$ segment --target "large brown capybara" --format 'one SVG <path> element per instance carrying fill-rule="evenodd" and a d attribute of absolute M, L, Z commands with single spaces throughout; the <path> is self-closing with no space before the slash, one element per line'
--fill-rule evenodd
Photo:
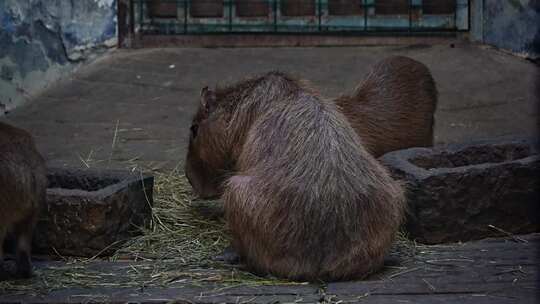
<path fill-rule="evenodd" d="M 33 231 L 40 208 L 45 202 L 47 183 L 45 161 L 36 149 L 33 139 L 27 132 L 9 125 L 0 122 L 0 264 L 4 255 L 2 245 L 7 232 L 13 233 L 16 241 L 16 254 L 17 276 L 24 278 L 30 277 L 32 273 L 31 254 L 31 244 Z"/>
<path fill-rule="evenodd" d="M 433 146 L 433 136 L 434 114 L 437 103 L 437 91 L 434 79 L 427 67 L 423 64 L 410 58 L 402 56 L 394 56 L 385 59 L 374 65 L 363 81 L 355 90 L 352 96 L 343 96 L 336 98 L 336 102 L 362 140 L 366 149 L 374 156 L 378 157 L 388 152 L 413 147 Z"/>
<path fill-rule="evenodd" d="M 279 72 L 272 72 L 259 77 L 250 79 L 232 86 L 211 91 L 206 88 L 201 92 L 201 104 L 191 126 L 191 135 L 186 165 L 186 175 L 197 193 L 204 198 L 223 192 L 225 216 L 232 234 L 232 246 L 250 269 L 259 274 L 269 273 L 282 278 L 313 281 L 320 280 L 331 281 L 364 277 L 378 270 L 383 264 L 383 259 L 393 241 L 403 216 L 405 204 L 403 189 L 365 149 L 359 138 L 333 102 L 324 99 L 304 83 Z"/>

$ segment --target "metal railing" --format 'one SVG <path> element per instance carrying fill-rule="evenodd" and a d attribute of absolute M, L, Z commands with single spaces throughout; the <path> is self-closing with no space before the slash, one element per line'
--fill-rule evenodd
<path fill-rule="evenodd" d="M 445 32 L 468 31 L 470 13 L 469 0 L 295 0 L 131 0 L 132 16 L 136 33 L 144 34 L 174 35 L 191 34 L 226 33 L 309 33 L 314 34 L 400 32 L 412 33 L 417 32 Z"/>

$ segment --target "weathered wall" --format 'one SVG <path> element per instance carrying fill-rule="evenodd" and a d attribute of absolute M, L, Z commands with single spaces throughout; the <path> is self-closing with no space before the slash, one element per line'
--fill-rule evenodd
<path fill-rule="evenodd" d="M 535 58 L 540 57 L 540 0 L 473 0 L 471 9 L 472 13 L 471 36 L 472 40 L 488 44 L 520 54 L 526 57 Z"/>
<path fill-rule="evenodd" d="M 70 74 L 76 67 L 108 49 L 116 45 L 116 0 L 0 0 L 0 116 L 24 102 L 32 95 L 38 92 L 52 83 Z"/>

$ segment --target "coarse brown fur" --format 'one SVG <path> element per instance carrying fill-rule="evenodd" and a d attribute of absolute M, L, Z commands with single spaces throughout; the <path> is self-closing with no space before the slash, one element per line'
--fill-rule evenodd
<path fill-rule="evenodd" d="M 435 83 L 428 68 L 421 63 L 407 57 L 399 56 L 394 56 L 385 59 L 374 65 L 364 80 L 356 89 L 352 96 L 342 96 L 336 99 L 336 102 L 362 140 L 366 149 L 376 157 L 391 151 L 413 147 L 433 146 L 433 136 L 434 114 L 437 102 L 437 91 Z"/>
<path fill-rule="evenodd" d="M 13 234 L 17 243 L 16 250 L 17 276 L 22 277 L 30 277 L 32 272 L 31 259 L 31 244 L 33 231 L 40 208 L 45 201 L 47 183 L 45 163 L 42 157 L 38 152 L 31 136 L 25 131 L 0 122 L 0 263 L 2 262 L 3 252 L 2 244 L 8 231 Z"/>
<path fill-rule="evenodd" d="M 254 272 L 298 280 L 320 280 L 331 281 L 364 277 L 382 267 L 384 255 L 391 245 L 403 215 L 405 203 L 401 185 L 392 179 L 387 172 L 364 148 L 359 138 L 333 102 L 325 100 L 304 83 L 279 72 L 272 72 L 214 92 L 205 88 L 202 93 L 201 104 L 193 122 L 185 172 L 199 196 L 210 196 L 223 192 L 226 219 L 232 234 L 232 246 Z"/>

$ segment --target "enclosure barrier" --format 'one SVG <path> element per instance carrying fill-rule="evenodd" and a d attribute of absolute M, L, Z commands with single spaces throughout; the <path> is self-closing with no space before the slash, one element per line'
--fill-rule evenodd
<path fill-rule="evenodd" d="M 222 33 L 300 33 L 319 34 L 356 33 L 399 32 L 411 33 L 420 32 L 453 32 L 469 30 L 470 0 L 267 0 L 130 0 L 131 18 L 134 22 L 134 31 L 140 34 L 151 35 L 172 35 Z"/>

